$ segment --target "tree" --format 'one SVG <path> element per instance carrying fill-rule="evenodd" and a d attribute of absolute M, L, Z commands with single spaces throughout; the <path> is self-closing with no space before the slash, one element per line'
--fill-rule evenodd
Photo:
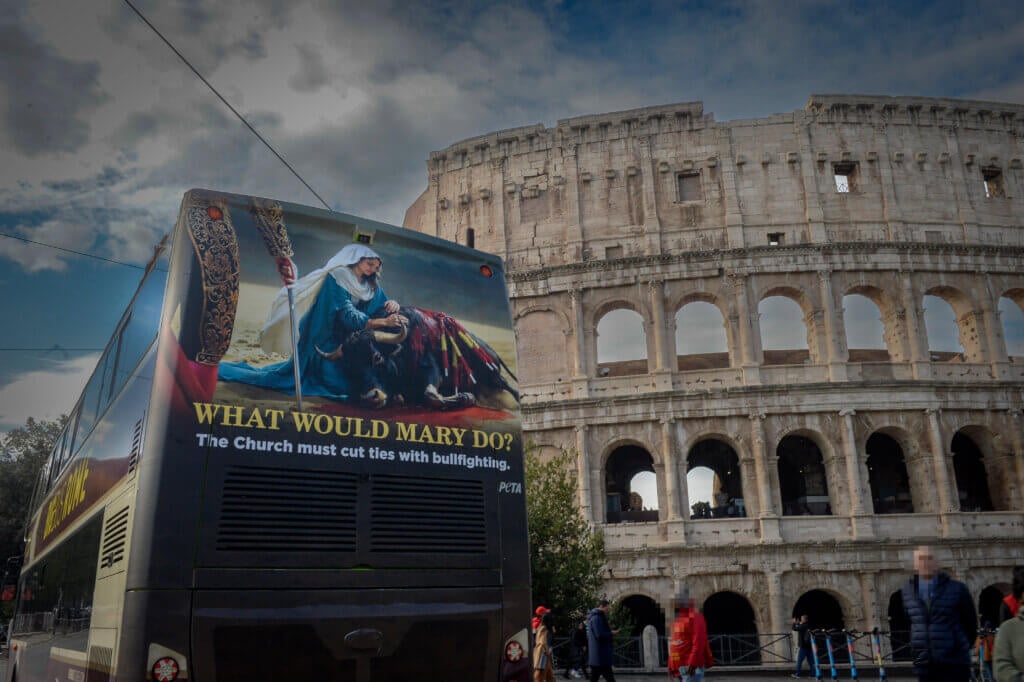
<path fill-rule="evenodd" d="M 68 417 L 64 416 L 52 421 L 29 418 L 24 426 L 10 431 L 0 437 L 0 565 L 9 557 L 19 555 L 22 550 L 22 537 L 31 499 L 40 471 L 62 430 Z"/>
<path fill-rule="evenodd" d="M 533 598 L 535 604 L 543 604 L 553 609 L 563 631 L 595 605 L 600 592 L 605 561 L 603 537 L 599 531 L 594 531 L 583 518 L 577 505 L 576 455 L 565 450 L 548 461 L 543 461 L 535 450 L 528 449 L 525 458 L 525 473 Z"/>

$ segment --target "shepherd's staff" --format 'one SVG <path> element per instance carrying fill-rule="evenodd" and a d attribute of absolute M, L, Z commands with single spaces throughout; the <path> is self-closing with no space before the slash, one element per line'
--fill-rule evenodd
<path fill-rule="evenodd" d="M 301 375 L 298 352 L 298 327 L 295 308 L 294 288 L 297 277 L 297 268 L 292 260 L 293 250 L 283 222 L 283 211 L 281 205 L 274 202 L 261 202 L 257 200 L 250 211 L 269 253 L 274 258 L 288 297 L 291 345 L 296 397 L 299 412 L 303 411 L 301 384 Z"/>

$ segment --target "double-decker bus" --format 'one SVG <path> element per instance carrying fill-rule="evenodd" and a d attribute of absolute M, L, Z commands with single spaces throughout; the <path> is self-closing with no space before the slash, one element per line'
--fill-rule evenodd
<path fill-rule="evenodd" d="M 250 197 L 194 189 L 186 194 L 167 248 L 158 248 L 41 474 L 31 508 L 11 634 L 7 681 L 112 680 L 435 682 L 529 679 L 529 577 L 521 431 L 512 325 L 501 259 L 450 242 L 353 216 Z"/>

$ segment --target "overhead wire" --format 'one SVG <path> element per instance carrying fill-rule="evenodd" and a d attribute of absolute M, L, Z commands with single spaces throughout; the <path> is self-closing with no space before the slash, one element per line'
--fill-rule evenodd
<path fill-rule="evenodd" d="M 58 250 L 77 255 L 91 258 L 111 263 L 144 270 L 145 266 L 126 262 L 72 249 L 30 239 L 24 237 L 3 232 L 0 232 L 0 237 L 4 237 L 22 241 L 31 244 L 41 246 Z"/>
<path fill-rule="evenodd" d="M 269 142 L 250 124 L 246 118 L 231 105 L 228 101 L 192 64 L 144 15 L 130 0 L 123 0 L 135 13 L 180 59 L 217 97 L 291 172 L 330 212 L 334 210 Z"/>

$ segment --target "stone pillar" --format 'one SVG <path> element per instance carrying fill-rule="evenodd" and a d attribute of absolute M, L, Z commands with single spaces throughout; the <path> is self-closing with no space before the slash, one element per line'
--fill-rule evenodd
<path fill-rule="evenodd" d="M 841 306 L 836 305 L 831 277 L 833 272 L 821 269 L 818 273 L 820 293 L 822 302 L 825 348 L 830 381 L 845 381 L 847 377 L 846 364 L 848 356 L 844 325 L 840 324 L 841 312 Z"/>
<path fill-rule="evenodd" d="M 869 633 L 875 627 L 882 629 L 887 629 L 886 614 L 883 613 L 875 584 L 875 573 L 866 571 L 859 574 L 861 589 L 861 594 L 865 620 L 858 629 Z"/>
<path fill-rule="evenodd" d="M 664 305 L 664 280 L 654 279 L 649 282 L 649 295 L 652 314 L 654 365 L 655 385 L 658 390 L 671 390 L 672 386 L 671 377 L 671 365 L 668 359 L 670 345 L 666 323 Z"/>
<path fill-rule="evenodd" d="M 642 632 L 642 662 L 644 670 L 648 672 L 654 671 L 660 664 L 658 635 L 657 630 L 654 625 L 647 625 Z"/>
<path fill-rule="evenodd" d="M 587 337 L 582 299 L 583 291 L 578 288 L 571 288 L 569 292 L 571 301 L 573 325 L 573 331 L 575 338 L 572 385 L 573 385 L 573 398 L 584 398 L 588 396 L 589 390 L 589 383 L 587 349 Z"/>
<path fill-rule="evenodd" d="M 950 515 L 959 510 L 958 498 L 951 490 L 947 451 L 939 419 L 940 410 L 936 408 L 929 408 L 925 410 L 928 420 L 929 438 L 940 512 L 942 517 L 943 535 L 948 536 L 955 534 L 951 525 L 953 521 Z"/>
<path fill-rule="evenodd" d="M 849 512 L 852 518 L 852 530 L 855 539 L 871 538 L 874 536 L 872 522 L 865 509 L 863 492 L 861 460 L 857 450 L 853 419 L 855 413 L 855 409 L 845 409 L 838 412 L 843 421 L 842 432 L 842 441 L 847 470 L 847 478 L 849 494 Z"/>
<path fill-rule="evenodd" d="M 909 341 L 912 376 L 916 379 L 929 379 L 931 375 L 930 355 L 928 349 L 928 343 L 921 304 L 914 286 L 911 272 L 901 272 L 901 293 L 902 301 L 906 314 L 906 335 Z"/>
<path fill-rule="evenodd" d="M 992 367 L 991 374 L 994 379 L 1000 379 L 1008 375 L 1010 369 L 1009 360 L 1000 314 L 998 308 L 999 298 L 992 283 L 990 274 L 985 272 L 985 286 L 983 290 L 985 298 L 981 306 L 984 333 L 987 341 L 986 345 Z"/>
<path fill-rule="evenodd" d="M 754 413 L 749 415 L 751 426 L 751 445 L 757 483 L 759 500 L 758 509 L 758 516 L 760 524 L 762 542 L 781 542 L 779 524 L 769 483 L 768 462 L 768 456 L 766 452 L 763 420 L 767 416 L 763 413 Z"/>
<path fill-rule="evenodd" d="M 812 243 L 818 244 L 825 243 L 829 241 L 824 222 L 824 214 L 821 203 L 814 158 L 815 154 L 812 145 L 810 130 L 811 121 L 805 121 L 802 125 L 798 122 L 795 127 L 799 135 L 798 141 L 800 157 L 800 170 L 802 175 L 803 195 L 808 231 Z M 832 175 L 830 167 L 828 171 L 829 185 L 831 186 Z"/>
<path fill-rule="evenodd" d="M 721 176 L 723 191 L 723 202 L 725 209 L 726 232 L 729 248 L 743 248 L 745 244 L 744 223 L 742 207 L 740 203 L 741 191 L 740 186 L 740 176 L 742 172 L 742 164 L 735 160 L 736 156 L 732 138 L 733 128 L 729 126 L 724 128 L 719 135 L 728 136 L 728 140 L 719 140 L 720 147 L 728 144 L 729 153 L 721 156 Z M 760 172 L 756 167 L 753 172 Z"/>
<path fill-rule="evenodd" d="M 783 592 L 781 575 L 775 571 L 766 573 L 770 620 L 766 625 L 770 628 L 770 633 L 776 634 L 789 632 L 791 628 L 790 621 L 786 615 L 789 610 L 786 606 Z M 772 645 L 778 657 L 783 660 L 791 653 L 792 641 L 788 638 L 781 638 Z"/>
<path fill-rule="evenodd" d="M 1008 417 L 1006 421 L 1012 445 L 1014 458 L 1016 465 L 1016 492 L 1013 497 L 1015 509 L 1020 509 L 1024 504 L 1024 420 L 1022 420 L 1022 410 L 1018 408 L 1012 408 L 1007 411 Z"/>
<path fill-rule="evenodd" d="M 661 228 L 657 208 L 655 192 L 655 178 L 649 137 L 645 135 L 637 138 L 637 144 L 640 160 L 640 169 L 642 184 L 642 202 L 644 218 L 643 225 L 647 255 L 661 255 Z"/>
<path fill-rule="evenodd" d="M 671 418 L 663 418 L 660 420 L 661 426 L 661 444 L 663 463 L 663 469 L 665 473 L 666 513 L 663 518 L 670 521 L 679 520 L 679 503 L 677 489 L 678 476 L 677 455 L 673 435 L 675 421 Z"/>
<path fill-rule="evenodd" d="M 687 521 L 690 521 L 690 512 L 687 477 L 688 471 L 688 454 L 680 450 L 676 469 L 678 485 L 678 498 L 680 509 L 680 518 Z M 685 434 L 682 423 L 678 420 L 673 422 L 676 433 L 674 442 L 678 445 L 686 442 Z"/>
<path fill-rule="evenodd" d="M 739 349 L 731 349 L 734 357 L 738 356 L 740 366 L 742 370 L 745 384 L 752 385 L 760 384 L 759 367 L 761 361 L 760 352 L 761 348 L 759 330 L 755 333 L 753 321 L 759 316 L 756 310 L 750 311 L 749 300 L 747 293 L 747 275 L 729 275 L 733 288 L 735 302 L 737 334 Z"/>
<path fill-rule="evenodd" d="M 582 213 L 580 205 L 580 189 L 578 162 L 577 143 L 568 143 L 564 145 L 563 158 L 563 166 L 565 174 L 565 183 L 564 187 L 566 231 L 568 244 L 567 262 L 584 260 L 585 245 Z"/>
<path fill-rule="evenodd" d="M 580 424 L 575 427 L 577 458 L 577 470 L 579 485 L 579 503 L 582 516 L 590 524 L 594 524 L 594 518 L 592 502 L 589 449 L 587 439 L 588 425 Z"/>

